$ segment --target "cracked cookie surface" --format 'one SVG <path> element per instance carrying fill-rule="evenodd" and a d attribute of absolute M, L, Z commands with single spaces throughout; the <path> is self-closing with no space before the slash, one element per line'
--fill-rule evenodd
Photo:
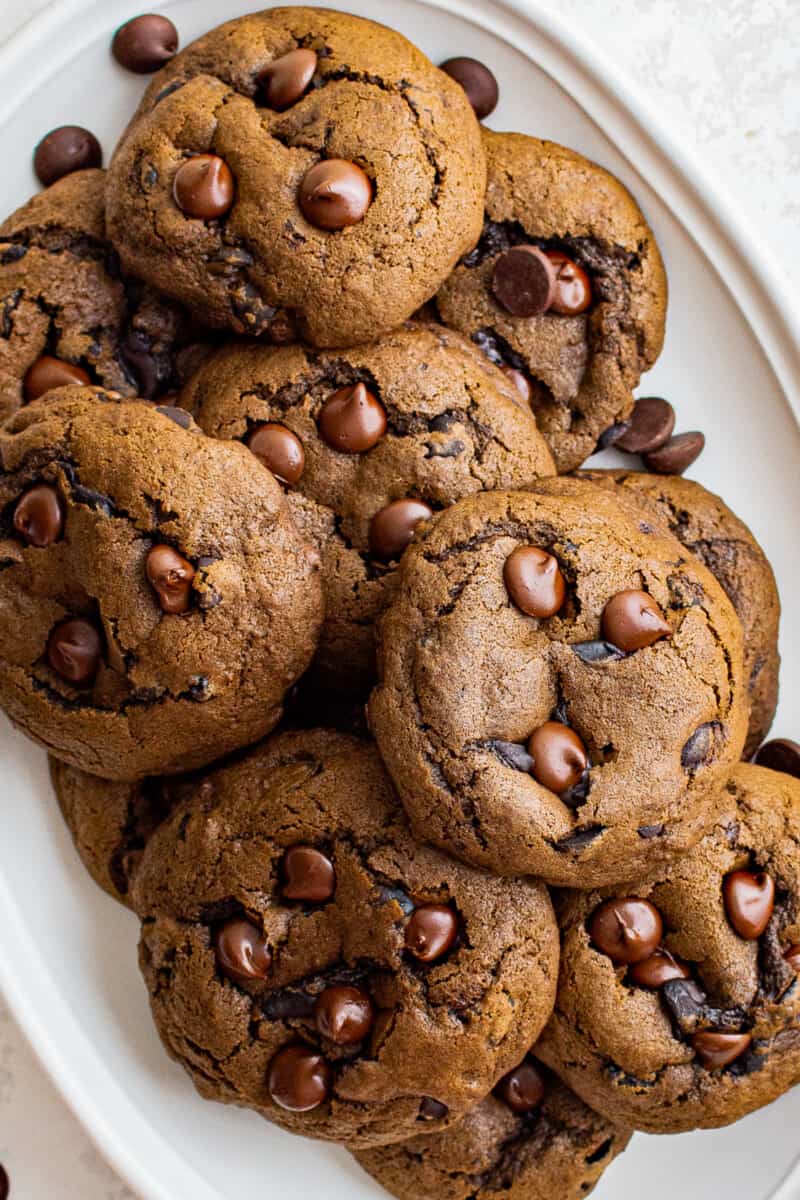
<path fill-rule="evenodd" d="M 589 1103 L 611 1118 L 651 1132 L 662 1133 L 723 1126 L 774 1100 L 800 1078 L 800 987 L 787 953 L 800 941 L 800 783 L 792 777 L 747 764 L 738 765 L 727 788 L 725 811 L 702 841 L 655 882 L 611 892 L 607 890 L 564 897 L 559 915 L 564 940 L 557 1009 L 535 1052 Z M 642 986 L 631 980 L 632 967 L 617 964 L 591 941 L 591 916 L 603 901 L 621 896 L 644 899 L 656 907 L 663 921 L 662 947 L 686 970 L 686 978 L 674 978 L 657 988 Z M 732 924 L 724 893 L 726 880 L 736 871 L 766 873 L 774 885 L 774 907 L 761 936 L 744 938 Z M 721 1031 L 751 1039 L 727 1066 L 710 1070 L 696 1053 L 692 1040 L 700 1034 Z"/>
<path fill-rule="evenodd" d="M 143 919 L 140 958 L 157 1026 L 168 1052 L 185 1066 L 203 1097 L 246 1106 L 294 1132 L 362 1147 L 402 1140 L 421 1130 L 440 1131 L 478 1102 L 525 1053 L 551 1012 L 557 972 L 558 934 L 547 890 L 537 881 L 494 878 L 417 844 L 373 744 L 327 730 L 278 734 L 233 765 L 205 774 L 202 791 L 178 808 L 151 838 L 134 884 L 134 906 Z M 274 1065 L 284 1051 L 299 1046 L 302 1053 L 319 1056 L 327 1085 L 305 1112 L 288 1110 L 273 1100 Z M 359 1041 L 336 1042 L 324 1033 L 315 1018 L 321 995 L 340 986 L 358 990 L 372 1012 Z M 237 983 L 222 972 L 220 925 L 245 919 L 260 950 L 260 977 Z M 409 928 L 430 905 L 444 906 L 458 932 L 426 962 L 410 951 Z M 329 886 L 312 899 L 289 899 L 289 856 L 301 849 L 327 863 Z"/>
<path fill-rule="evenodd" d="M 472 339 L 496 362 L 520 371 L 527 380 L 539 426 L 551 446 L 559 471 L 572 470 L 592 454 L 602 433 L 629 415 L 633 405 L 632 391 L 643 372 L 655 363 L 663 344 L 667 297 L 666 275 L 654 235 L 632 196 L 614 176 L 568 148 L 523 135 L 483 130 L 488 163 L 488 186 L 483 234 L 475 250 L 466 255 L 436 297 L 440 319 Z M 592 298 L 587 311 L 565 316 L 552 310 L 533 317 L 511 315 L 492 294 L 492 274 L 499 259 L 509 248 L 522 245 L 563 252 L 589 276 Z"/>
<path fill-rule="evenodd" d="M 442 1134 L 422 1135 L 398 1144 L 359 1152 L 355 1155 L 361 1166 L 398 1200 L 582 1200 L 591 1192 L 607 1168 L 627 1146 L 631 1133 L 596 1113 L 554 1077 L 547 1076 L 543 1101 L 532 1112 L 519 1115 L 494 1095 L 475 1107 L 459 1124 Z"/>
<path fill-rule="evenodd" d="M 747 717 L 740 623 L 717 581 L 671 534 L 644 530 L 629 506 L 588 481 L 545 479 L 529 493 L 488 493 L 462 501 L 427 523 L 402 561 L 397 595 L 378 627 L 380 682 L 369 703 L 369 721 L 418 837 L 498 872 L 534 873 L 554 885 L 585 888 L 644 875 L 694 844 L 718 814 L 722 788 L 743 747 Z M 527 615 L 513 602 L 505 580 L 507 560 L 522 546 L 555 558 L 564 586 L 559 611 L 546 618 Z M 603 628 L 605 608 L 613 597 L 630 589 L 646 592 L 665 615 L 670 635 L 628 654 L 609 642 Z M 577 740 L 585 756 L 576 786 L 558 793 L 536 778 L 537 758 L 528 739 L 552 721 L 556 733 Z"/>
<path fill-rule="evenodd" d="M 371 551 L 372 519 L 391 503 L 410 497 L 437 510 L 480 490 L 523 488 L 555 472 L 552 459 L 533 417 L 510 382 L 459 335 L 440 328 L 409 325 L 362 349 L 323 353 L 299 347 L 272 348 L 238 344 L 212 357 L 186 387 L 180 399 L 208 435 L 249 441 L 264 423 L 278 423 L 301 440 L 305 461 L 301 476 L 289 487 L 288 500 L 298 524 L 321 550 L 327 613 L 316 663 L 317 674 L 329 685 L 354 687 L 374 679 L 374 623 L 395 590 L 397 555 L 386 561 Z M 387 429 L 372 447 L 361 453 L 344 453 L 329 444 L 320 431 L 320 410 L 339 389 L 363 383 L 385 412 Z"/>
<path fill-rule="evenodd" d="M 116 254 L 106 238 L 104 221 L 105 171 L 89 170 L 71 174 L 37 195 L 0 225 L 0 420 L 4 420 L 25 403 L 25 376 L 41 356 L 48 355 L 86 371 L 91 381 L 130 397 L 142 395 L 150 399 L 181 383 L 181 351 L 189 344 L 192 332 L 188 318 L 178 305 L 155 294 L 151 288 L 121 274 Z"/>
<path fill-rule="evenodd" d="M 778 645 L 780 602 L 773 570 L 764 552 L 749 529 L 721 499 L 694 481 L 677 476 L 665 476 L 621 470 L 584 472 L 594 482 L 618 485 L 630 493 L 664 522 L 673 534 L 707 566 L 719 581 L 735 608 L 744 629 L 744 665 L 751 706 L 750 722 L 743 757 L 749 760 L 767 735 L 772 723 L 778 699 L 780 659 Z"/>
<path fill-rule="evenodd" d="M 329 10 L 298 7 L 273 9 L 222 25 L 181 52 L 154 79 L 115 154 L 110 169 L 108 224 L 122 261 L 215 326 L 286 341 L 294 332 L 316 345 L 349 345 L 369 341 L 398 325 L 431 297 L 480 232 L 486 166 L 478 123 L 462 89 L 399 34 L 373 22 Z M 369 179 L 373 197 L 362 220 L 333 231 L 311 223 L 297 200 L 308 171 L 324 159 L 354 163 Z M 176 171 L 199 152 L 220 157 L 234 175 L 235 197 L 221 220 L 189 219 L 172 199 Z M 276 112 L 261 82 L 266 69 L 297 50 L 317 55 L 312 77 Z"/>
<path fill-rule="evenodd" d="M 277 481 L 242 447 L 206 438 L 183 410 L 164 410 L 80 388 L 68 388 L 22 409 L 0 431 L 0 646 L 0 704 L 15 723 L 57 757 L 93 774 L 123 781 L 191 769 L 261 737 L 278 723 L 284 694 L 304 670 L 314 652 L 323 614 L 318 556 L 296 530 Z M 186 581 L 181 610 L 169 613 L 149 576 L 155 550 L 177 558 Z M 178 413 L 186 428 L 164 413 Z"/>

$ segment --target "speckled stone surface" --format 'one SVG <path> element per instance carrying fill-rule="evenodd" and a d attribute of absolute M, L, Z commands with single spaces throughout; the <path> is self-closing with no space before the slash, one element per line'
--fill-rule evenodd
<path fill-rule="evenodd" d="M 725 0 L 697 5 L 685 0 L 605 0 L 547 0 L 547 6 L 581 27 L 585 36 L 613 62 L 647 99 L 678 142 L 700 154 L 724 191 L 734 196 L 744 218 L 785 261 L 789 271 L 800 266 L 800 110 L 796 102 L 796 81 L 800 63 L 800 8 L 795 0 Z M 13 1178 L 14 1200 L 74 1200 L 136 1200 L 107 1168 L 38 1066 L 6 1009 L 0 1004 L 0 1158 Z M 53 0 L 4 0 L 0 44 L 31 16 L 52 5 Z M 48 1129 L 48 1154 L 41 1155 L 40 1129 Z"/>

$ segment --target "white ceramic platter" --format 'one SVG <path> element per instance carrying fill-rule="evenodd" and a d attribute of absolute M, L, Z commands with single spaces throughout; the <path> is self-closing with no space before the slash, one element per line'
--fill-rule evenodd
<path fill-rule="evenodd" d="M 794 302 L 726 205 L 592 50 L 532 3 L 491 3 L 487 0 L 345 0 L 340 6 L 398 27 L 436 60 L 467 53 L 490 63 L 501 83 L 501 103 L 490 124 L 556 139 L 580 150 L 619 174 L 638 196 L 662 244 L 670 276 L 671 298 L 666 351 L 641 390 L 667 395 L 678 409 L 678 428 L 703 428 L 709 443 L 693 474 L 722 495 L 750 523 L 774 563 L 784 599 L 782 700 L 775 732 L 796 738 L 800 729 L 800 625 L 797 515 L 800 510 L 800 435 L 792 408 L 800 412 L 800 328 L 778 305 Z M 235 1200 L 288 1195 L 294 1200 L 365 1200 L 381 1193 L 342 1150 L 292 1139 L 249 1113 L 201 1102 L 181 1070 L 165 1058 L 151 1026 L 135 957 L 136 922 L 95 888 L 77 862 L 50 793 L 44 758 L 1 720 L 0 725 L 0 982 L 15 1013 L 54 1079 L 102 1149 L 144 1200 Z M 143 81 L 116 68 L 108 52 L 115 26 L 146 8 L 166 11 L 179 27 L 183 44 L 225 18 L 262 6 L 245 0 L 182 0 L 144 5 L 137 0 L 63 0 L 24 30 L 0 56 L 0 160 L 3 164 L 2 210 L 9 213 L 36 188 L 29 161 L 34 143 L 56 123 L 79 123 L 93 129 L 109 152 L 143 88 Z M 800 1170 L 793 1167 L 800 1145 L 799 1090 L 729 1130 L 670 1138 L 637 1137 L 595 1192 L 599 1200 L 689 1200 L 799 1200 Z"/>

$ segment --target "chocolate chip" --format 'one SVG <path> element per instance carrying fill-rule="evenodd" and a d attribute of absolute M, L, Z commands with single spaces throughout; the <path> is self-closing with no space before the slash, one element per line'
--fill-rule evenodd
<path fill-rule="evenodd" d="M 755 755 L 755 763 L 763 767 L 788 774 L 796 778 L 800 778 L 800 744 L 790 739 L 775 739 L 763 744 Z"/>
<path fill-rule="evenodd" d="M 319 162 L 309 169 L 301 184 L 299 194 L 299 205 L 308 222 L 318 228 L 329 231 L 338 231 L 357 224 L 363 220 L 372 202 L 373 194 L 372 183 L 364 171 L 355 163 L 339 159 L 328 159 Z"/>
<path fill-rule="evenodd" d="M 298 844 L 286 851 L 283 861 L 284 882 L 281 895 L 286 899 L 320 903 L 327 901 L 333 896 L 335 889 L 335 872 L 332 862 L 325 854 L 309 845 Z"/>
<path fill-rule="evenodd" d="M 494 1094 L 517 1115 L 525 1115 L 539 1107 L 545 1095 L 545 1080 L 537 1065 L 532 1059 L 528 1058 L 502 1078 L 495 1087 Z"/>
<path fill-rule="evenodd" d="M 681 751 L 681 766 L 688 771 L 695 771 L 710 761 L 714 745 L 714 732 L 717 724 L 713 722 L 703 724 L 688 738 Z"/>
<path fill-rule="evenodd" d="M 516 246 L 502 254 L 495 263 L 491 281 L 491 291 L 498 303 L 512 316 L 526 318 L 543 315 L 551 306 L 554 298 L 556 285 L 556 269 L 545 254 L 535 246 Z"/>
<path fill-rule="evenodd" d="M 711 1070 L 724 1068 L 742 1055 L 751 1044 L 752 1036 L 748 1033 L 721 1033 L 710 1031 L 702 1031 L 693 1035 L 691 1041 L 696 1054 L 703 1066 Z"/>
<path fill-rule="evenodd" d="M 172 59 L 177 51 L 179 42 L 177 29 L 169 19 L 159 14 L 143 14 L 122 25 L 115 34 L 112 43 L 112 55 L 121 66 L 135 73 L 144 74 L 155 72 Z"/>
<path fill-rule="evenodd" d="M 418 1119 L 425 1121 L 436 1121 L 445 1119 L 449 1113 L 448 1107 L 444 1104 L 432 1098 L 424 1097 L 420 1104 Z"/>
<path fill-rule="evenodd" d="M 643 460 L 647 469 L 655 473 L 670 475 L 680 475 L 698 458 L 705 446 L 705 437 L 699 430 L 672 436 L 658 449 L 643 455 Z"/>
<path fill-rule="evenodd" d="M 146 399 L 152 399 L 158 391 L 162 382 L 158 365 L 151 351 L 150 339 L 138 330 L 130 330 L 126 336 L 120 348 L 120 355 L 125 366 L 132 375 L 136 383 L 138 395 Z"/>
<path fill-rule="evenodd" d="M 323 1056 L 307 1046 L 299 1043 L 287 1046 L 275 1055 L 270 1065 L 268 1075 L 268 1091 L 273 1101 L 286 1110 L 300 1113 L 312 1111 L 326 1101 L 332 1088 L 333 1076 L 332 1069 Z"/>
<path fill-rule="evenodd" d="M 792 944 L 784 951 L 783 956 L 785 960 L 794 971 L 800 973 L 800 944 Z"/>
<path fill-rule="evenodd" d="M 633 454 L 641 454 L 654 451 L 663 445 L 669 438 L 673 432 L 675 424 L 675 411 L 669 402 L 659 397 L 645 397 L 636 401 L 634 408 L 628 423 L 628 430 L 615 442 L 618 448 Z"/>
<path fill-rule="evenodd" d="M 306 992 L 294 991 L 268 992 L 260 999 L 260 1010 L 268 1020 L 281 1021 L 299 1019 L 312 1019 L 315 999 Z"/>
<path fill-rule="evenodd" d="M 429 962 L 439 959 L 454 945 L 458 934 L 458 919 L 452 909 L 444 905 L 436 904 L 429 904 L 418 907 L 408 921 L 405 932 L 405 945 L 409 952 L 420 961 Z"/>
<path fill-rule="evenodd" d="M 740 936 L 747 940 L 756 940 L 764 933 L 774 910 L 775 886 L 773 879 L 765 872 L 753 872 L 746 870 L 736 870 L 725 877 L 723 885 L 723 897 L 727 916 L 731 925 Z"/>
<path fill-rule="evenodd" d="M 95 626 L 83 618 L 70 618 L 57 624 L 50 634 L 47 645 L 47 659 L 52 669 L 65 680 L 78 687 L 88 686 L 93 682 L 99 667 L 102 650 L 101 638 Z"/>
<path fill-rule="evenodd" d="M 369 1034 L 374 1024 L 375 1016 L 372 1002 L 368 994 L 361 989 L 350 986 L 340 985 L 326 988 L 317 999 L 314 1006 L 314 1017 L 317 1030 L 322 1036 L 338 1045 L 352 1045 L 363 1041 Z"/>
<path fill-rule="evenodd" d="M 659 911 L 648 901 L 637 898 L 614 898 L 604 902 L 594 911 L 589 923 L 589 933 L 593 944 L 616 964 L 632 964 L 641 962 L 650 957 L 658 946 L 663 933 L 663 924 Z"/>
<path fill-rule="evenodd" d="M 161 544 L 151 548 L 146 561 L 146 574 L 149 582 L 157 594 L 162 611 L 169 615 L 179 615 L 185 613 L 190 607 L 192 584 L 195 574 L 193 566 L 169 545 Z"/>
<path fill-rule="evenodd" d="M 591 788 L 591 776 L 589 763 L 583 771 L 578 781 L 560 794 L 561 801 L 569 808 L 576 810 L 586 802 Z"/>
<path fill-rule="evenodd" d="M 178 207 L 189 217 L 206 220 L 220 219 L 229 212 L 235 200 L 235 183 L 231 170 L 221 157 L 210 154 L 200 154 L 188 159 L 179 168 L 175 175 L 173 183 L 173 197 Z"/>
<path fill-rule="evenodd" d="M 222 974 L 240 984 L 261 980 L 265 980 L 268 976 L 272 960 L 268 945 L 261 931 L 251 922 L 243 918 L 232 918 L 213 932 L 213 944 L 218 967 Z"/>
<path fill-rule="evenodd" d="M 524 746 L 518 743 L 509 742 L 497 739 L 492 739 L 485 744 L 499 757 L 504 764 L 516 770 L 527 773 L 531 772 L 533 765 L 533 760 Z"/>
<path fill-rule="evenodd" d="M 39 548 L 46 548 L 61 539 L 64 526 L 64 509 L 62 500 L 56 488 L 50 485 L 38 484 L 26 491 L 16 505 L 13 517 L 13 526 L 27 544 Z"/>
<path fill-rule="evenodd" d="M 529 380 L 523 372 L 512 367 L 503 367 L 503 372 L 514 386 L 522 399 L 526 404 L 531 404 L 533 396 L 533 390 Z"/>
<path fill-rule="evenodd" d="M 560 795 L 576 785 L 581 779 L 588 765 L 588 756 L 579 735 L 568 726 L 555 721 L 547 721 L 532 734 L 528 744 L 528 750 L 533 760 L 532 775 L 541 785 Z"/>
<path fill-rule="evenodd" d="M 318 425 L 320 435 L 329 447 L 342 453 L 364 453 L 377 444 L 386 432 L 387 420 L 385 409 L 376 396 L 362 382 L 353 386 L 339 389 L 326 401 L 319 414 Z"/>
<path fill-rule="evenodd" d="M 68 386 L 90 386 L 91 379 L 85 370 L 73 364 L 45 354 L 35 361 L 25 375 L 23 386 L 26 403 L 31 403 L 48 392 L 57 388 Z"/>
<path fill-rule="evenodd" d="M 602 451 L 615 445 L 618 441 L 629 428 L 629 421 L 624 421 L 609 426 L 600 436 L 597 443 L 597 452 Z"/>
<path fill-rule="evenodd" d="M 441 69 L 462 86 L 473 109 L 479 120 L 483 120 L 493 112 L 499 100 L 499 90 L 497 80 L 491 70 L 481 62 L 473 58 L 465 56 L 458 56 L 447 60 L 441 64 Z"/>
<path fill-rule="evenodd" d="M 582 267 L 562 252 L 557 250 L 550 250 L 545 252 L 555 270 L 556 279 L 554 296 L 550 307 L 552 311 L 564 316 L 576 316 L 586 311 L 592 303 L 592 286 L 588 275 Z"/>
<path fill-rule="evenodd" d="M 381 561 L 389 562 L 398 560 L 407 546 L 412 542 L 417 526 L 433 517 L 433 510 L 424 502 L 409 498 L 394 501 L 377 512 L 371 521 L 369 529 L 369 543 L 372 554 Z"/>
<path fill-rule="evenodd" d="M 649 957 L 640 962 L 633 964 L 628 971 L 628 979 L 638 985 L 655 991 L 671 980 L 686 979 L 691 978 L 691 971 L 687 965 L 664 948 L 659 948 Z"/>
<path fill-rule="evenodd" d="M 627 656 L 620 648 L 608 642 L 598 640 L 572 644 L 571 648 L 582 661 L 590 665 L 608 661 L 618 661 L 623 659 Z"/>
<path fill-rule="evenodd" d="M 304 94 L 310 85 L 318 65 L 318 57 L 314 50 L 299 48 L 289 52 L 274 60 L 261 72 L 258 81 L 265 103 L 270 108 L 277 111 L 284 111 L 297 102 Z"/>
<path fill-rule="evenodd" d="M 90 131 L 78 126 L 63 126 L 53 130 L 45 136 L 35 149 L 33 164 L 35 172 L 43 186 L 48 187 L 64 176 L 76 171 L 100 167 L 102 163 L 102 150 L 96 138 Z"/>
<path fill-rule="evenodd" d="M 506 588 L 513 603 L 525 614 L 542 619 L 554 616 L 562 608 L 566 594 L 566 585 L 557 558 L 537 546 L 517 546 L 505 561 L 503 575 Z"/>
<path fill-rule="evenodd" d="M 604 636 L 614 645 L 626 652 L 633 652 L 650 646 L 662 638 L 672 634 L 671 626 L 666 622 L 660 608 L 650 595 L 641 590 L 627 589 L 616 594 L 608 601 L 603 612 L 602 623 Z"/>
<path fill-rule="evenodd" d="M 156 411 L 184 429 L 189 429 L 192 424 L 192 418 L 187 411 L 177 406 L 164 405 L 157 407 Z"/>
<path fill-rule="evenodd" d="M 598 838 L 604 833 L 606 827 L 599 824 L 592 824 L 577 829 L 572 833 L 563 837 L 554 843 L 555 849 L 560 852 L 580 854 Z"/>
<path fill-rule="evenodd" d="M 288 485 L 295 485 L 302 476 L 305 466 L 305 452 L 301 441 L 291 430 L 280 424 L 271 422 L 257 426 L 247 438 L 247 446 L 273 474 L 282 482 Z"/>
<path fill-rule="evenodd" d="M 665 829 L 664 823 L 652 824 L 654 825 L 640 826 L 637 830 L 638 836 L 644 839 L 648 839 L 663 836 Z"/>
<path fill-rule="evenodd" d="M 693 979 L 674 979 L 666 982 L 662 987 L 661 993 L 676 1026 L 684 1033 L 692 1032 L 700 1021 L 706 1008 L 707 996 L 699 984 Z"/>

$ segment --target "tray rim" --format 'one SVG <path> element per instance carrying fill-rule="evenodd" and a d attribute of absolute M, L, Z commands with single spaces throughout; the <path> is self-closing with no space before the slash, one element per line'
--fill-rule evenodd
<path fill-rule="evenodd" d="M 722 194 L 696 152 L 680 145 L 650 101 L 585 36 L 545 7 L 545 0 L 417 0 L 426 6 L 458 16 L 506 41 L 524 53 L 529 36 L 547 45 L 548 62 L 538 64 L 567 92 L 610 139 L 635 170 L 644 176 L 714 269 L 751 330 L 800 425 L 800 312 L 778 304 L 784 288 L 773 253 L 767 251 L 733 199 Z M 28 942 L 19 910 L 0 874 L 0 911 L 6 915 L 0 926 L 0 991 L 49 1078 L 97 1146 L 125 1181 L 144 1200 L 172 1200 L 191 1189 L 196 1200 L 219 1200 L 219 1192 L 188 1166 L 149 1122 L 144 1122 L 106 1066 L 99 1060 L 69 1011 L 73 1052 L 68 1056 L 44 1022 L 27 1010 L 26 989 L 18 984 L 10 964 L 26 963 L 25 977 L 46 988 L 50 976 L 42 956 Z M 51 0 L 51 5 L 34 16 L 0 47 L 0 78 L 24 67 L 26 60 L 78 15 L 98 5 L 99 0 Z M 89 1084 L 89 1074 L 77 1076 L 72 1066 L 76 1047 L 85 1047 L 95 1081 L 106 1085 L 99 1094 L 119 1101 L 140 1124 L 152 1148 L 158 1147 L 158 1178 L 129 1146 L 139 1140 L 119 1136 L 120 1125 Z M 800 1200 L 800 1156 L 790 1169 L 769 1200 Z M 15 94 L 14 102 L 0 99 L 0 123 L 9 119 L 25 99 L 25 90 Z M 157 0 L 149 6 L 154 11 L 170 7 L 170 0 Z M 142 8 L 127 2 L 128 16 L 136 15 Z M 749 255 L 744 259 L 737 248 L 747 246 Z"/>

